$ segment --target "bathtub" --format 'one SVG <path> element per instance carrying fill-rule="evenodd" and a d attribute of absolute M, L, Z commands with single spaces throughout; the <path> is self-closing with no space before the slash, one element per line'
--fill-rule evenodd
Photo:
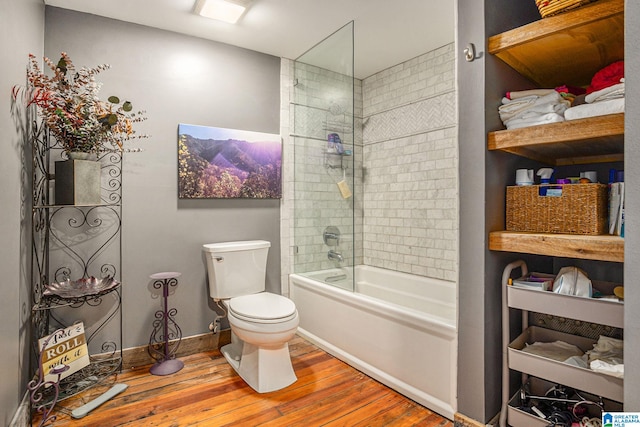
<path fill-rule="evenodd" d="M 356 281 L 355 292 L 343 289 L 350 286 L 351 269 L 328 270 L 302 274 L 290 274 L 290 298 L 295 302 L 300 316 L 299 334 L 341 360 L 437 413 L 452 420 L 456 409 L 457 338 L 456 317 L 456 283 L 366 266 L 356 266 L 355 271 Z M 329 285 L 322 282 L 329 277 L 336 282 Z M 346 274 L 346 279 L 334 280 Z"/>

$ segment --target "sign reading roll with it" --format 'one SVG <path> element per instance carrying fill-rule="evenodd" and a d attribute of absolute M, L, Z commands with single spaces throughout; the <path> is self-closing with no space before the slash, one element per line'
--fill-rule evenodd
<path fill-rule="evenodd" d="M 78 371 L 90 363 L 84 329 L 83 323 L 79 322 L 67 328 L 57 331 L 53 334 L 44 337 L 39 340 L 39 346 L 42 352 L 41 356 L 41 364 L 40 368 L 44 374 L 44 380 L 55 382 L 58 378 L 57 374 L 51 374 L 51 370 L 55 367 L 63 365 L 70 367 L 60 375 L 60 379 L 64 378 Z M 47 340 L 46 348 L 42 348 Z"/>

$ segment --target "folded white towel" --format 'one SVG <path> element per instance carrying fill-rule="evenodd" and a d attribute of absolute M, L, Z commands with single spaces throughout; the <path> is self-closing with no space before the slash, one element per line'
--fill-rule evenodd
<path fill-rule="evenodd" d="M 516 111 L 521 108 L 527 106 L 533 105 L 539 98 L 539 96 L 531 96 L 522 98 L 515 100 L 511 100 L 505 97 L 502 98 L 502 104 L 499 108 L 499 111 L 505 111 L 507 112 L 512 111 Z"/>
<path fill-rule="evenodd" d="M 532 104 L 541 97 L 537 95 L 531 95 L 526 97 L 522 97 L 514 100 L 507 97 L 502 97 L 502 103 L 503 107 L 499 107 L 502 108 L 508 109 L 511 108 L 515 108 L 518 106 Z"/>
<path fill-rule="evenodd" d="M 514 100 L 534 95 L 535 96 L 544 96 L 557 91 L 554 89 L 529 89 L 531 90 L 516 91 L 512 91 L 508 92 L 508 99 Z"/>
<path fill-rule="evenodd" d="M 570 107 L 570 101 L 566 100 L 558 92 L 554 92 L 544 96 L 538 97 L 533 96 L 511 101 L 498 107 L 501 120 L 505 123 L 509 120 L 516 118 L 521 118 L 526 112 L 536 112 L 541 114 L 552 113 L 562 114 L 566 108 Z"/>
<path fill-rule="evenodd" d="M 600 90 L 591 93 L 585 96 L 585 102 L 589 103 L 593 103 L 606 100 L 622 98 L 625 94 L 625 83 L 619 83 Z"/>
<path fill-rule="evenodd" d="M 550 113 L 554 113 L 562 115 L 567 108 L 569 108 L 570 104 L 568 101 L 556 104 L 549 104 L 533 105 L 530 107 L 519 111 L 515 113 L 505 113 L 499 114 L 504 124 L 510 120 L 515 119 L 524 119 L 542 115 Z"/>
<path fill-rule="evenodd" d="M 536 120 L 550 113 L 562 114 L 552 111 L 537 111 L 533 110 L 529 110 L 511 119 L 505 121 L 504 123 L 507 124 L 515 120 L 523 120 L 527 121 Z"/>
<path fill-rule="evenodd" d="M 555 113 L 549 113 L 545 114 L 539 115 L 534 115 L 524 118 L 515 118 L 505 122 L 505 126 L 509 129 L 515 129 L 532 126 L 551 123 L 560 122 L 565 120 L 563 116 L 559 114 Z"/>
<path fill-rule="evenodd" d="M 554 91 L 546 95 L 542 96 L 533 95 L 513 100 L 509 100 L 509 99 L 505 97 L 502 99 L 503 105 L 500 106 L 499 109 L 507 111 L 511 111 L 516 110 L 521 107 L 534 104 L 545 104 L 549 103 L 551 104 L 559 102 L 563 100 L 562 96 L 558 92 Z"/>
<path fill-rule="evenodd" d="M 567 109 L 564 113 L 566 120 L 572 120 L 589 117 L 620 113 L 624 112 L 625 108 L 625 98 L 618 98 L 609 100 L 595 102 L 590 104 L 583 104 Z"/>

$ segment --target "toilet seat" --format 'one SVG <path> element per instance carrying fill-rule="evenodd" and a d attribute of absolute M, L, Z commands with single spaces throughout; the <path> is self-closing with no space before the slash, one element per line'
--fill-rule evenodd
<path fill-rule="evenodd" d="M 260 293 L 231 298 L 228 304 L 230 314 L 237 318 L 248 322 L 265 323 L 281 323 L 286 322 L 297 316 L 296 306 L 293 301 L 283 296 L 267 292 Z"/>

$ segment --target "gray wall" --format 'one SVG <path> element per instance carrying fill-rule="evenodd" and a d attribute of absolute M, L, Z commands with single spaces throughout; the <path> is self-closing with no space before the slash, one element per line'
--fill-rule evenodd
<path fill-rule="evenodd" d="M 18 2 L 0 0 L 0 55 L 3 59 L 2 78 L 0 82 L 0 152 L 0 168 L 3 184 L 0 193 L 0 233 L 2 240 L 0 247 L 0 270 L 2 279 L 0 285 L 0 338 L 4 363 L 0 365 L 0 425 L 8 425 L 24 393 L 28 376 L 29 303 L 30 299 L 28 278 L 30 239 L 28 232 L 30 228 L 29 197 L 22 192 L 23 137 L 25 132 L 24 109 L 14 115 L 11 111 L 10 93 L 13 85 L 25 83 L 28 53 L 41 55 L 43 47 L 44 6 L 40 0 L 26 0 Z"/>
<path fill-rule="evenodd" d="M 213 315 L 213 306 L 208 295 L 205 264 L 201 251 L 201 244 L 232 240 L 264 239 L 273 243 L 268 258 L 267 289 L 280 293 L 279 200 L 181 200 L 177 199 L 177 126 L 182 123 L 242 129 L 279 134 L 279 84 L 280 62 L 279 58 L 222 44 L 141 26 L 51 7 L 46 7 L 45 54 L 57 61 L 61 51 L 67 52 L 77 66 L 93 66 L 107 62 L 112 68 L 98 75 L 97 80 L 104 83 L 101 92 L 104 98 L 112 94 L 128 98 L 136 108 L 146 109 L 148 119 L 139 128 L 141 132 L 151 135 L 151 139 L 135 141 L 130 145 L 143 148 L 143 152 L 125 154 L 123 184 L 123 238 L 122 259 L 124 348 L 148 343 L 154 312 L 160 308 L 161 299 L 151 298 L 149 274 L 162 271 L 177 271 L 183 273 L 168 303 L 177 309 L 176 320 L 185 336 L 205 333 Z"/>
<path fill-rule="evenodd" d="M 457 51 L 458 96 L 466 101 L 458 100 L 458 115 L 465 120 L 459 120 L 459 214 L 460 222 L 458 304 L 458 412 L 477 420 L 485 420 L 484 401 L 484 379 L 486 375 L 484 367 L 484 298 L 484 283 L 486 279 L 479 272 L 484 272 L 485 243 L 484 210 L 477 207 L 484 206 L 485 179 L 484 160 L 487 152 L 481 141 L 485 141 L 484 96 L 484 72 L 483 61 L 479 60 L 469 63 L 465 62 L 461 52 L 468 43 L 474 43 L 478 50 L 483 51 L 484 41 L 483 20 L 476 18 L 484 15 L 483 3 L 472 0 L 459 0 L 456 45 Z"/>
<path fill-rule="evenodd" d="M 488 251 L 488 232 L 504 229 L 504 187 L 510 183 L 512 171 L 519 167 L 535 167 L 530 161 L 504 153 L 486 151 L 486 133 L 502 127 L 496 108 L 506 90 L 532 88 L 531 84 L 499 60 L 486 53 L 486 41 L 489 36 L 537 19 L 535 3 L 512 2 L 508 0 L 459 0 L 457 30 L 457 72 L 459 103 L 459 130 L 460 234 L 458 331 L 459 335 L 458 364 L 458 412 L 481 422 L 488 422 L 500 409 L 502 352 L 501 343 L 501 277 L 504 266 L 517 259 L 525 258 L 530 265 L 536 266 L 545 261 L 516 254 Z M 465 61 L 463 50 L 469 42 L 475 45 L 477 58 L 472 62 Z M 548 271 L 552 268 L 549 264 L 540 270 Z"/>
<path fill-rule="evenodd" d="M 631 284 L 625 288 L 625 361 L 637 361 L 640 349 L 640 288 L 634 283 L 640 275 L 640 222 L 640 166 L 640 147 L 637 142 L 640 137 L 640 124 L 638 120 L 640 116 L 640 77 L 637 72 L 640 68 L 640 58 L 637 54 L 640 41 L 640 1 L 625 1 L 625 67 L 627 71 L 625 75 L 626 109 L 625 122 L 625 256 L 624 275 Z M 625 411 L 640 411 L 640 363 L 627 363 L 625 365 L 625 378 L 624 389 Z"/>

